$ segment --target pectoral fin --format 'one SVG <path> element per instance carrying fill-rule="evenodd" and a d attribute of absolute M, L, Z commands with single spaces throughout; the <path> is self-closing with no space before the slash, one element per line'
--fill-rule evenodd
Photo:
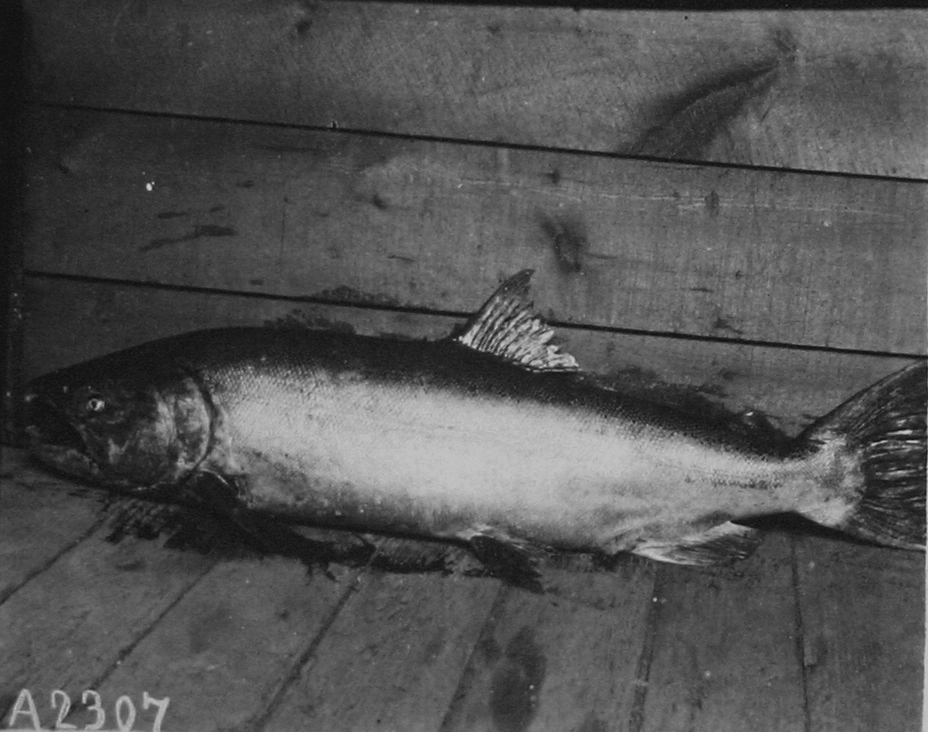
<path fill-rule="evenodd" d="M 707 566 L 727 563 L 746 558 L 756 549 L 761 539 L 760 531 L 731 522 L 725 522 L 704 532 L 689 535 L 677 540 L 647 540 L 637 545 L 631 551 L 636 554 L 659 561 L 686 565 Z"/>

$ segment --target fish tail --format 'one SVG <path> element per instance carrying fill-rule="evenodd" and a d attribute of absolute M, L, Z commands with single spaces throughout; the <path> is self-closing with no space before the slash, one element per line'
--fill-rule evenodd
<path fill-rule="evenodd" d="M 823 493 L 815 505 L 799 511 L 814 521 L 868 541 L 900 548 L 924 550 L 926 537 L 926 428 L 928 363 L 918 362 L 886 378 L 857 394 L 833 411 L 812 424 L 800 437 L 818 455 L 827 456 L 829 467 Z"/>

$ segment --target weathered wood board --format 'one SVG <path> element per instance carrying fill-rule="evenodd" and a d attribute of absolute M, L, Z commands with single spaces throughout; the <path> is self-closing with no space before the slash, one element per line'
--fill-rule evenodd
<path fill-rule="evenodd" d="M 90 501 L 74 502 L 68 492 L 74 488 L 71 483 L 22 462 L 13 451 L 3 446 L 0 492 L 0 553 L 0 602 L 50 565 L 60 556 L 85 538 L 99 523 L 97 507 Z"/>
<path fill-rule="evenodd" d="M 686 571 L 677 567 L 662 568 L 659 586 L 655 593 L 654 646 L 648 669 L 645 700 L 636 732 L 657 732 L 677 729 L 698 732 L 739 732 L 746 729 L 804 730 L 805 710 L 801 665 L 797 658 L 795 599 L 790 542 L 785 536 L 772 535 L 755 555 L 723 572 Z"/>
<path fill-rule="evenodd" d="M 923 718 L 923 698 L 912 691 L 924 687 L 925 629 L 925 574 L 924 557 L 901 552 L 881 552 L 871 547 L 826 541 L 817 537 L 803 537 L 795 542 L 798 598 L 810 728 L 824 732 L 866 732 L 879 729 L 920 731 Z M 894 649 L 888 659 L 885 653 L 888 648 Z"/>
<path fill-rule="evenodd" d="M 212 561 L 197 554 L 173 554 L 154 542 L 128 540 L 115 545 L 103 541 L 107 531 L 101 529 L 60 556 L 42 572 L 9 596 L 0 606 L 0 652 L 4 660 L 0 672 L 0 699 L 5 707 L 13 702 L 22 688 L 42 689 L 43 702 L 53 689 L 64 689 L 74 698 L 84 689 L 92 689 L 120 663 L 122 658 L 209 568 Z"/>
<path fill-rule="evenodd" d="M 40 101 L 105 108 L 363 130 L 693 160 L 922 178 L 928 177 L 928 16 L 924 11 L 826 12 L 690 12 L 352 2 L 299 2 L 275 0 L 258 5 L 232 0 L 202 4 L 173 0 L 156 3 L 27 1 L 32 88 Z"/>
<path fill-rule="evenodd" d="M 594 575 L 563 572 L 558 594 L 543 598 L 507 588 L 502 594 L 474 648 L 454 700 L 440 728 L 442 732 L 538 729 L 605 730 L 626 730 L 625 721 L 634 716 L 637 694 L 643 682 L 639 677 L 642 655 L 648 653 L 650 610 L 657 566 L 628 556 L 622 559 L 613 573 Z"/>
<path fill-rule="evenodd" d="M 465 578 L 369 573 L 360 578 L 358 589 L 329 629 L 313 657 L 309 659 L 278 704 L 269 713 L 262 728 L 267 732 L 283 732 L 306 727 L 342 732 L 372 729 L 400 729 L 412 732 L 437 730 L 448 708 L 464 666 L 499 591 L 499 582 Z M 348 678 L 352 681 L 350 691 L 345 689 Z"/>
<path fill-rule="evenodd" d="M 546 295 L 543 311 L 554 320 L 635 330 L 907 354 L 925 353 L 926 278 L 928 273 L 928 185 L 914 182 L 691 166 L 591 156 L 102 113 L 53 112 L 36 115 L 28 165 L 26 267 L 34 271 L 451 312 L 473 312 L 503 277 L 525 268 L 537 269 L 536 286 Z"/>
<path fill-rule="evenodd" d="M 115 699 L 131 689 L 137 704 L 143 690 L 158 698 L 171 699 L 166 729 L 199 730 L 248 729 L 262 717 L 269 702 L 287 686 L 289 678 L 329 631 L 329 626 L 355 588 L 358 571 L 332 567 L 329 578 L 318 572 L 309 578 L 305 567 L 296 562 L 273 558 L 223 562 L 212 569 L 160 621 L 96 688 L 104 699 Z M 93 722 L 95 715 L 80 711 L 67 720 L 81 728 Z M 140 718 L 138 729 L 151 729 L 152 710 Z"/>

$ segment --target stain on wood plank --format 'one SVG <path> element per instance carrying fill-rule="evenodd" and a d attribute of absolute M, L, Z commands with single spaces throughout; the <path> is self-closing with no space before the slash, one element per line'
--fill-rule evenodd
<path fill-rule="evenodd" d="M 442 732 L 491 730 L 502 732 L 520 732 L 527 729 L 626 729 L 619 720 L 626 718 L 634 697 L 637 662 L 642 647 L 654 581 L 654 566 L 632 557 L 623 557 L 612 573 L 595 575 L 573 572 L 552 574 L 558 590 L 552 595 L 540 596 L 509 588 L 501 596 L 479 638 L 458 691 L 441 728 Z"/>
<path fill-rule="evenodd" d="M 235 236 L 237 233 L 234 228 L 226 226 L 220 226 L 213 224 L 201 224 L 195 226 L 190 232 L 173 238 L 168 237 L 152 239 L 149 243 L 139 247 L 139 252 L 147 252 L 162 248 L 166 246 L 193 241 L 205 237 L 224 237 Z M 159 214 L 158 218 L 166 218 Z"/>
<path fill-rule="evenodd" d="M 346 2 L 302 5 L 283 0 L 263 3 L 259 12 L 228 1 L 204 7 L 167 1 L 141 14 L 97 0 L 66 2 L 27 2 L 34 63 L 30 80 L 42 101 L 95 107 L 217 117 L 608 152 L 660 154 L 720 162 L 928 178 L 924 130 L 928 124 L 928 63 L 926 18 L 917 11 L 781 12 L 698 12 Z M 182 44 L 158 28 L 184 28 Z"/>
<path fill-rule="evenodd" d="M 264 293 L 457 312 L 473 312 L 507 274 L 534 267 L 536 299 L 549 318 L 575 323 L 713 337 L 906 353 L 924 353 L 928 266 L 928 185 L 909 182 L 682 166 L 553 153 L 457 145 L 105 114 L 43 111 L 34 125 L 27 206 L 32 222 L 27 242 L 27 268 L 40 271 Z M 97 125 L 89 162 L 69 179 L 55 169 L 67 126 Z M 257 145 L 271 138 L 320 140 L 306 159 L 263 153 Z M 191 239 L 186 244 L 126 255 L 152 243 L 188 240 L 195 228 L 237 235 Z M 161 212 L 191 209 L 200 212 L 193 218 L 159 219 Z M 262 182 L 247 190 L 228 183 L 244 176 Z M 148 192 L 136 171 L 141 167 L 158 183 Z M 553 167 L 561 172 L 556 188 L 546 179 Z M 371 205 L 374 193 L 388 206 Z M 211 214 L 217 200 L 226 208 Z"/>
<path fill-rule="evenodd" d="M 332 730 L 383 729 L 436 730 L 447 708 L 471 649 L 499 590 L 499 581 L 372 573 L 361 578 L 358 590 L 336 619 L 316 651 L 275 706 L 262 728 L 266 732 L 308 727 Z"/>

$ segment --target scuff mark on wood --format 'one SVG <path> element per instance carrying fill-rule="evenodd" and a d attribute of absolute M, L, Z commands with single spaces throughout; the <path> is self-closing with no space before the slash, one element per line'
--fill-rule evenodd
<path fill-rule="evenodd" d="M 534 637 L 534 630 L 529 626 L 524 626 L 507 645 L 504 656 L 494 674 L 489 704 L 495 727 L 502 732 L 521 732 L 527 728 L 535 715 L 546 670 L 546 658 Z"/>
<path fill-rule="evenodd" d="M 576 218 L 542 214 L 540 223 L 543 231 L 549 239 L 556 257 L 556 261 L 561 272 L 565 274 L 572 274 L 583 273 L 583 257 L 589 245 L 582 221 Z"/>
<path fill-rule="evenodd" d="M 303 40 L 312 28 L 313 26 L 313 21 L 307 18 L 303 18 L 296 23 L 294 29 L 299 40 Z"/>
<path fill-rule="evenodd" d="M 393 306 L 397 306 L 401 305 L 401 301 L 395 297 L 381 294 L 375 294 L 365 293 L 343 285 L 338 287 L 318 292 L 309 297 L 329 302 L 335 302 L 357 304 L 369 304 Z"/>
<path fill-rule="evenodd" d="M 141 246 L 138 251 L 142 252 L 146 252 L 159 249 L 165 246 L 191 241 L 205 237 L 224 237 L 237 235 L 237 231 L 231 227 L 212 225 L 198 225 L 190 232 L 182 236 L 173 238 L 160 238 L 151 240 L 148 244 Z"/>
<path fill-rule="evenodd" d="M 727 331 L 739 336 L 743 335 L 743 331 L 737 328 L 728 320 L 718 315 L 715 319 L 712 325 L 713 330 L 718 330 Z"/>

